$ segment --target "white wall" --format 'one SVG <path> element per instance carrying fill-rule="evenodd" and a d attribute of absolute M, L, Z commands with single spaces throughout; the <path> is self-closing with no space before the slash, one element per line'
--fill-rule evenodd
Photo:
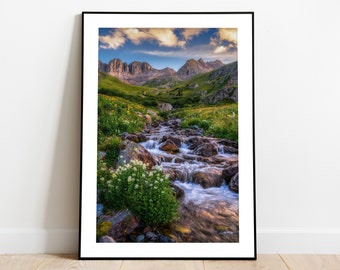
<path fill-rule="evenodd" d="M 340 198 L 338 194 L 340 189 L 340 127 L 339 123 L 340 109 L 340 67 L 339 2 L 315 0 L 305 1 L 291 0 L 279 1 L 203 1 L 191 3 L 187 1 L 152 1 L 66 0 L 54 1 L 32 0 L 0 0 L 0 163 L 0 253 L 77 252 L 78 228 L 81 67 L 81 11 L 255 11 L 256 109 L 257 216 L 259 253 L 340 253 Z"/>

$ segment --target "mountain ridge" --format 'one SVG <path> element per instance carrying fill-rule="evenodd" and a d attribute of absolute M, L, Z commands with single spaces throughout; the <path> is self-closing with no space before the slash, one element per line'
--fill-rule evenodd
<path fill-rule="evenodd" d="M 191 59 L 187 60 L 183 66 L 176 72 L 174 69 L 167 67 L 163 69 L 157 69 L 153 68 L 150 64 L 146 62 L 134 61 L 129 64 L 117 58 L 113 58 L 108 64 L 102 62 L 98 59 L 98 71 L 106 73 L 119 79 L 125 82 L 130 84 L 141 85 L 145 83 L 150 80 L 157 79 L 174 79 L 182 81 L 187 80 L 196 75 L 209 72 L 225 65 L 219 60 L 205 62 L 201 57 L 199 60 Z"/>

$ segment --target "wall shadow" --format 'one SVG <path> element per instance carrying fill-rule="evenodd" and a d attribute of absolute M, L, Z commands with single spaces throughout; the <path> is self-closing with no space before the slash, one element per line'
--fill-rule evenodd
<path fill-rule="evenodd" d="M 64 86 L 62 96 L 59 119 L 53 154 L 53 160 L 50 179 L 50 184 L 46 208 L 45 218 L 46 242 L 45 248 L 47 253 L 73 253 L 77 251 L 78 247 L 79 200 L 80 174 L 80 151 L 81 117 L 81 75 L 82 69 L 81 65 L 82 55 L 82 22 L 81 15 L 76 15 L 74 21 L 73 30 Z"/>

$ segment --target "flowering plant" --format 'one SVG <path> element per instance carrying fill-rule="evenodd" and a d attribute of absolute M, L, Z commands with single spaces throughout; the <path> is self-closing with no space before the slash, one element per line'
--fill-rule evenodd
<path fill-rule="evenodd" d="M 103 203 L 105 211 L 114 210 L 128 209 L 137 217 L 148 225 L 165 225 L 173 221 L 178 215 L 177 209 L 179 205 L 175 193 L 171 187 L 168 175 L 163 175 L 161 166 L 155 166 L 148 172 L 146 165 L 140 161 L 131 161 L 130 163 L 119 167 L 116 171 L 107 171 L 105 162 L 101 164 L 101 168 L 98 172 L 98 188 L 100 192 L 100 197 Z"/>

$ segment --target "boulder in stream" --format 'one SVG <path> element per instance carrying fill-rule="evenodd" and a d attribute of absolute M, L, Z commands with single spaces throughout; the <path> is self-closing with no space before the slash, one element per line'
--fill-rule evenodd
<path fill-rule="evenodd" d="M 222 185 L 223 181 L 222 172 L 219 170 L 213 168 L 209 168 L 209 170 L 200 170 L 196 171 L 192 174 L 192 178 L 194 183 L 199 184 L 204 188 L 216 187 L 220 187 Z"/>
<path fill-rule="evenodd" d="M 229 185 L 230 190 L 231 190 L 238 193 L 239 189 L 239 183 L 238 178 L 239 180 L 239 175 L 238 173 L 234 175 L 231 179 Z"/>
<path fill-rule="evenodd" d="M 212 142 L 209 142 L 201 144 L 194 149 L 194 154 L 206 157 L 210 157 L 214 155 L 217 155 L 218 151 L 218 148 L 216 144 Z"/>
<path fill-rule="evenodd" d="M 172 140 L 168 139 L 160 145 L 159 148 L 160 149 L 167 152 L 172 153 L 174 153 L 179 152 L 179 148 L 178 147 Z"/>
<path fill-rule="evenodd" d="M 142 146 L 141 145 L 134 142 L 132 141 L 126 140 L 122 142 L 120 151 L 118 159 L 117 166 L 121 166 L 125 163 L 129 163 L 133 160 L 137 160 L 141 161 L 145 164 L 146 164 L 149 169 L 156 165 L 160 164 L 156 157 L 154 157 Z"/>
<path fill-rule="evenodd" d="M 225 167 L 222 172 L 222 176 L 225 180 L 227 184 L 229 184 L 233 176 L 238 173 L 238 163 L 234 163 Z"/>

